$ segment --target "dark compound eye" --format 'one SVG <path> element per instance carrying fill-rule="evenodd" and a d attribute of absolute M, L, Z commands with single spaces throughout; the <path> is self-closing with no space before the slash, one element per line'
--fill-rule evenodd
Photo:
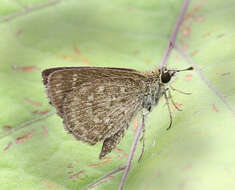
<path fill-rule="evenodd" d="M 164 72 L 164 69 L 161 75 L 161 79 L 162 83 L 168 83 L 171 79 L 172 76 L 169 71 L 165 70 Z"/>

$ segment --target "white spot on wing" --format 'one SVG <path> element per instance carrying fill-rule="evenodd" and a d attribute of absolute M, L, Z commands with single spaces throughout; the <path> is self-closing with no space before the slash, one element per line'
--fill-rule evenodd
<path fill-rule="evenodd" d="M 78 75 L 77 74 L 73 74 L 73 82 L 77 81 L 77 77 Z"/>
<path fill-rule="evenodd" d="M 56 90 L 55 93 L 58 94 L 64 92 L 61 90 Z"/>
<path fill-rule="evenodd" d="M 88 98 L 89 101 L 93 101 L 94 99 L 93 93 L 92 95 L 89 95 Z"/>
<path fill-rule="evenodd" d="M 104 90 L 104 86 L 99 86 L 98 88 L 98 92 L 103 92 Z"/>
<path fill-rule="evenodd" d="M 121 87 L 120 90 L 121 93 L 124 93 L 125 92 L 125 88 L 123 87 Z"/>
<path fill-rule="evenodd" d="M 100 139 L 104 136 L 101 135 L 99 135 L 98 138 Z"/>
<path fill-rule="evenodd" d="M 96 123 L 100 123 L 101 121 L 98 117 L 94 117 L 93 121 Z"/>
<path fill-rule="evenodd" d="M 108 116 L 106 119 L 105 117 L 104 123 L 108 124 L 107 123 L 111 120 L 110 119 Z"/>

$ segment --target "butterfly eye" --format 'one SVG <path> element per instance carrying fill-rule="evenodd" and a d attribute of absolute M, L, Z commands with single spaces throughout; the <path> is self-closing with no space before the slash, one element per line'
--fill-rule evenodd
<path fill-rule="evenodd" d="M 161 79 L 162 83 L 168 83 L 170 80 L 172 76 L 168 70 L 164 69 L 161 74 Z"/>

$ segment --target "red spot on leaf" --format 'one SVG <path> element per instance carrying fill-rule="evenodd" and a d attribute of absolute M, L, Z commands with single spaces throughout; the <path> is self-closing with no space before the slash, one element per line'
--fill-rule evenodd
<path fill-rule="evenodd" d="M 192 57 L 195 56 L 198 52 L 198 50 L 194 50 L 194 51 L 190 53 L 191 58 Z"/>
<path fill-rule="evenodd" d="M 48 137 L 48 130 L 46 126 L 41 126 L 43 129 L 45 138 L 46 137 Z"/>
<path fill-rule="evenodd" d="M 133 129 L 132 127 L 133 131 L 136 131 L 138 127 L 138 116 L 136 116 L 133 122 Z"/>
<path fill-rule="evenodd" d="M 179 186 L 178 184 L 179 189 L 183 189 L 185 186 L 185 180 L 182 180 L 179 184 Z"/>
<path fill-rule="evenodd" d="M 76 54 L 81 55 L 81 53 L 79 49 L 75 46 L 73 46 L 73 49 Z"/>
<path fill-rule="evenodd" d="M 3 149 L 3 152 L 7 151 L 12 145 L 13 143 L 10 141 L 7 146 Z"/>
<path fill-rule="evenodd" d="M 188 81 L 190 81 L 192 79 L 193 75 L 191 74 L 189 74 L 185 76 L 185 80 Z"/>
<path fill-rule="evenodd" d="M 219 112 L 219 111 L 215 104 L 212 104 L 212 107 L 215 112 Z"/>
<path fill-rule="evenodd" d="M 221 38 L 225 36 L 225 34 L 221 34 L 217 36 L 217 38 Z"/>
<path fill-rule="evenodd" d="M 17 144 L 20 143 L 24 142 L 31 138 L 34 132 L 34 130 L 31 131 L 25 135 L 17 138 L 16 141 Z"/>
<path fill-rule="evenodd" d="M 188 27 L 184 27 L 182 31 L 182 32 L 183 37 L 187 37 L 185 38 L 190 37 L 191 33 L 191 28 L 187 26 Z"/>
<path fill-rule="evenodd" d="M 128 154 L 123 151 L 123 150 L 119 148 L 115 148 L 114 151 L 122 154 L 122 156 L 126 157 L 127 158 L 128 158 Z"/>
<path fill-rule="evenodd" d="M 195 21 L 200 22 L 201 22 L 205 21 L 205 17 L 203 16 L 198 16 L 200 17 L 196 17 L 195 20 Z"/>
<path fill-rule="evenodd" d="M 183 50 L 185 51 L 189 48 L 188 44 L 184 43 L 182 44 L 183 46 Z"/>
<path fill-rule="evenodd" d="M 21 29 L 20 28 L 17 32 L 17 36 L 21 36 L 23 30 Z"/>
<path fill-rule="evenodd" d="M 82 63 L 89 66 L 91 65 L 88 60 L 89 59 L 83 58 L 82 59 Z"/>
<path fill-rule="evenodd" d="M 182 59 L 178 56 L 175 56 L 175 61 L 177 61 L 177 62 L 181 60 Z"/>
<path fill-rule="evenodd" d="M 3 126 L 3 130 L 6 131 L 10 131 L 8 130 L 12 129 L 12 127 L 8 125 L 4 125 L 6 126 Z"/>
<path fill-rule="evenodd" d="M 86 173 L 84 172 L 86 171 L 82 170 L 78 172 L 69 176 L 70 179 L 78 178 L 80 175 Z"/>
<path fill-rule="evenodd" d="M 25 101 L 35 106 L 37 106 L 41 107 L 42 105 L 42 104 L 35 101 L 29 98 L 24 98 Z"/>
<path fill-rule="evenodd" d="M 211 34 L 211 32 L 208 32 L 204 34 L 203 33 L 202 37 L 205 38 L 209 37 Z"/>
<path fill-rule="evenodd" d="M 31 113 L 36 114 L 42 115 L 47 114 L 50 110 L 41 111 L 37 110 L 36 110 Z"/>
<path fill-rule="evenodd" d="M 93 167 L 98 167 L 108 163 L 112 160 L 111 157 L 106 157 L 104 158 L 100 161 L 101 162 L 90 164 L 88 164 L 88 166 Z"/>
<path fill-rule="evenodd" d="M 181 171 L 189 170 L 192 169 L 192 163 L 190 163 L 186 165 L 181 168 Z"/>
<path fill-rule="evenodd" d="M 159 172 L 157 172 L 156 177 L 160 177 L 161 175 L 161 173 Z"/>
<path fill-rule="evenodd" d="M 118 160 L 122 160 L 124 158 L 120 155 L 116 156 L 118 157 Z"/>
<path fill-rule="evenodd" d="M 198 7 L 195 7 L 192 11 L 185 14 L 184 20 L 187 20 L 192 18 L 196 16 L 195 15 L 200 9 L 199 5 Z"/>
<path fill-rule="evenodd" d="M 135 54 L 135 55 L 140 53 L 140 51 L 139 50 L 135 50 L 131 53 Z"/>
<path fill-rule="evenodd" d="M 193 8 L 193 12 L 194 14 L 200 10 L 200 6 L 195 7 Z"/>
<path fill-rule="evenodd" d="M 192 17 L 194 15 L 191 13 L 186 13 L 184 19 L 184 21 Z"/>
<path fill-rule="evenodd" d="M 35 66 L 21 67 L 15 65 L 13 66 L 12 67 L 13 70 L 18 70 L 24 72 L 29 72 L 37 70 L 38 70 L 40 69 Z"/>

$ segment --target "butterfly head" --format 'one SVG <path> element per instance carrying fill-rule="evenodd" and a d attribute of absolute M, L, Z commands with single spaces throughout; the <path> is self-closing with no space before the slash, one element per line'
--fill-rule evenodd
<path fill-rule="evenodd" d="M 160 77 L 161 83 L 165 84 L 169 82 L 174 75 L 178 72 L 190 70 L 193 70 L 193 67 L 186 68 L 186 69 L 179 70 L 175 70 L 171 69 L 173 70 L 169 70 L 165 67 L 162 67 L 160 70 Z"/>

